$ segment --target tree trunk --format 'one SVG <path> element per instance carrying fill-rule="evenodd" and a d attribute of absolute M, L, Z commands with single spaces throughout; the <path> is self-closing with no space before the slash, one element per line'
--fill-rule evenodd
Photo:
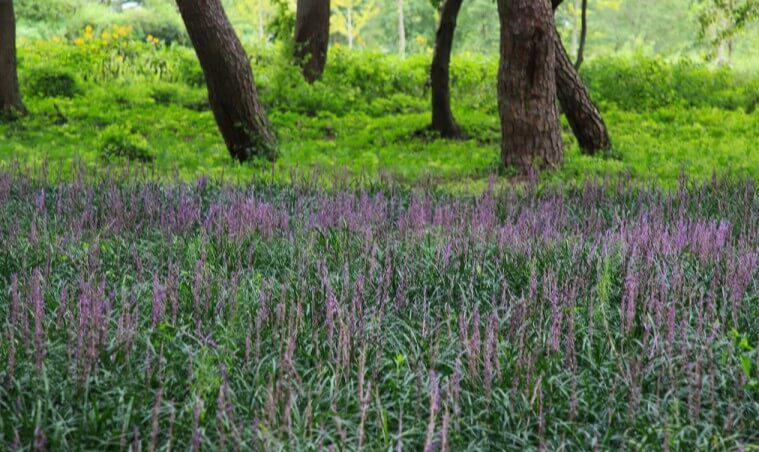
<path fill-rule="evenodd" d="M 353 33 L 353 5 L 352 1 L 350 1 L 347 10 L 346 22 L 346 26 L 348 38 L 348 43 L 349 49 L 353 49 L 354 36 Z"/>
<path fill-rule="evenodd" d="M 553 32 L 556 50 L 556 76 L 558 97 L 563 111 L 566 117 L 582 151 L 587 154 L 592 155 L 600 151 L 607 149 L 611 146 L 611 142 L 606 125 L 598 109 L 591 99 L 590 94 L 570 60 L 561 42 L 557 32 Z"/>
<path fill-rule="evenodd" d="M 22 101 L 19 86 L 17 71 L 16 44 L 15 31 L 15 18 L 13 4 L 13 0 L 0 0 L 0 117 L 11 118 L 25 114 L 27 111 Z"/>
<path fill-rule="evenodd" d="M 502 127 L 502 159 L 505 166 L 514 166 L 524 173 L 543 166 L 555 167 L 563 162 L 563 146 L 556 101 L 556 48 L 554 44 L 555 28 L 550 0 L 498 0 L 498 6 L 501 29 L 501 59 L 498 76 L 499 107 Z"/>
<path fill-rule="evenodd" d="M 217 123 L 230 153 L 233 157 L 242 162 L 253 156 L 262 156 L 274 160 L 276 156 L 276 139 L 270 128 L 266 113 L 259 100 L 257 90 L 249 60 L 242 45 L 229 21 L 219 0 L 177 0 L 178 7 L 206 77 L 210 103 Z"/>
<path fill-rule="evenodd" d="M 576 53 L 579 46 L 580 24 L 581 19 L 575 16 L 577 15 L 573 13 L 572 19 L 572 23 L 570 39 L 570 47 L 569 51 Z M 573 0 L 573 12 L 579 10 L 581 7 L 581 0 Z"/>
<path fill-rule="evenodd" d="M 581 31 L 580 35 L 579 44 L 577 48 L 577 57 L 574 66 L 578 71 L 584 60 L 584 51 L 586 43 L 587 37 L 587 12 L 588 0 L 582 0 L 581 11 Z"/>
<path fill-rule="evenodd" d="M 556 51 L 556 77 L 558 97 L 563 111 L 583 153 L 591 155 L 611 147 L 611 142 L 606 125 L 597 107 L 593 102 L 587 89 L 566 52 L 558 33 L 554 28 L 552 35 Z M 552 0 L 554 10 L 560 5 L 562 0 Z"/>
<path fill-rule="evenodd" d="M 441 10 L 439 27 L 437 31 L 433 60 L 431 66 L 432 114 L 432 129 L 440 133 L 443 138 L 461 138 L 462 134 L 460 128 L 454 118 L 451 108 L 449 70 L 452 46 L 457 19 L 463 0 L 446 0 L 443 5 Z"/>
<path fill-rule="evenodd" d="M 326 63 L 329 40 L 330 8 L 330 0 L 298 0 L 297 5 L 295 31 L 295 56 L 301 66 L 305 79 L 311 84 L 322 75 Z"/>
<path fill-rule="evenodd" d="M 259 0 L 257 8 L 258 10 L 258 31 L 259 39 L 263 44 L 265 37 L 264 11 L 264 0 Z"/>
<path fill-rule="evenodd" d="M 401 57 L 405 57 L 406 49 L 405 19 L 404 6 L 404 0 L 397 0 L 398 8 L 398 25 L 399 47 L 399 53 Z"/>

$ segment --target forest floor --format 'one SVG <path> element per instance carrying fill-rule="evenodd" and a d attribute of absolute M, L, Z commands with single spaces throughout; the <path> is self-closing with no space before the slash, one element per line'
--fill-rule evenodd
<path fill-rule="evenodd" d="M 0 161 L 35 165 L 46 159 L 54 168 L 69 168 L 72 163 L 82 162 L 91 166 L 124 165 L 123 159 L 108 160 L 103 157 L 104 134 L 120 143 L 129 145 L 136 140 L 152 156 L 150 166 L 159 174 L 194 179 L 202 175 L 242 181 L 263 177 L 287 180 L 294 171 L 346 172 L 354 178 L 371 181 L 383 176 L 404 182 L 430 181 L 448 191 L 482 191 L 492 174 L 501 174 L 499 120 L 495 112 L 465 108 L 454 110 L 468 137 L 462 141 L 441 140 L 423 131 L 430 121 L 429 112 L 406 110 L 378 117 L 361 111 L 339 116 L 326 112 L 307 115 L 270 108 L 270 117 L 280 139 L 280 157 L 275 166 L 263 161 L 239 165 L 229 157 L 204 98 L 203 90 L 183 87 L 167 98 L 157 96 L 155 88 L 116 84 L 103 87 L 94 87 L 72 98 L 29 98 L 26 102 L 32 114 L 22 120 L 0 126 Z M 591 157 L 581 155 L 564 119 L 563 126 L 566 148 L 566 162 L 562 168 L 542 177 L 546 181 L 574 183 L 589 179 L 628 174 L 636 180 L 674 186 L 683 171 L 695 179 L 711 178 L 712 174 L 759 176 L 759 154 L 754 147 L 759 133 L 759 113 L 708 107 L 691 108 L 667 107 L 649 111 L 627 111 L 609 103 L 601 106 L 614 142 L 614 149 L 606 155 Z"/>

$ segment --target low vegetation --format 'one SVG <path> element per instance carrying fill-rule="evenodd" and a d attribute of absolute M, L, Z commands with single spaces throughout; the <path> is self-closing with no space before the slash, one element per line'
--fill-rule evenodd
<path fill-rule="evenodd" d="M 257 184 L 242 187 L 205 179 L 157 184 L 140 171 L 95 174 L 80 168 L 71 179 L 59 180 L 41 170 L 36 173 L 0 171 L 0 272 L 3 276 L 0 406 L 0 442 L 13 450 L 392 450 L 459 451 L 618 450 L 715 451 L 747 450 L 759 443 L 759 351 L 756 347 L 759 196 L 752 181 L 717 179 L 702 184 L 682 179 L 676 192 L 636 187 L 622 180 L 570 189 L 540 189 L 532 183 L 517 191 L 487 191 L 476 197 L 450 197 L 420 188 L 411 192 L 390 184 L 357 191 L 338 178 L 327 192 L 311 179 L 300 179 L 284 190 Z"/>
<path fill-rule="evenodd" d="M 468 139 L 461 141 L 442 141 L 424 131 L 429 122 L 428 55 L 416 55 L 405 59 L 334 47 L 323 79 L 309 86 L 277 48 L 250 49 L 263 101 L 279 136 L 281 157 L 275 166 L 259 162 L 240 166 L 229 159 L 207 103 L 202 72 L 191 49 L 168 45 L 151 37 L 143 40 L 130 26 L 118 26 L 97 34 L 89 27 L 70 40 L 25 41 L 20 50 L 20 76 L 27 106 L 35 113 L 19 121 L 1 125 L 0 159 L 36 165 L 45 160 L 67 169 L 73 161 L 98 166 L 106 164 L 115 156 L 151 162 L 158 174 L 171 175 L 177 172 L 191 179 L 205 174 L 239 180 L 266 177 L 287 180 L 293 171 L 347 172 L 374 181 L 386 176 L 409 182 L 428 180 L 449 190 L 484 190 L 490 175 L 500 172 L 499 148 L 500 134 L 495 88 L 496 59 L 472 54 L 457 55 L 452 62 L 453 107 Z M 699 64 L 641 57 L 594 58 L 581 71 L 603 112 L 613 137 L 614 149 L 602 157 L 582 157 L 566 124 L 562 127 L 568 148 L 565 166 L 545 179 L 572 182 L 627 173 L 639 181 L 657 180 L 673 188 L 685 167 L 692 178 L 708 179 L 715 173 L 759 176 L 759 154 L 750 152 L 758 132 L 756 106 L 759 96 L 759 80 L 722 69 L 714 69 Z M 103 138 L 116 134 L 140 152 L 114 152 Z"/>

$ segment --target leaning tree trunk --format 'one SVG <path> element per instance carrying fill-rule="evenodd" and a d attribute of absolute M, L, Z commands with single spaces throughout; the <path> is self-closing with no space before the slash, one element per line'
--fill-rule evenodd
<path fill-rule="evenodd" d="M 13 4 L 13 0 L 0 0 L 0 117 L 12 118 L 26 113 L 26 109 L 22 101 L 19 86 L 17 71 L 16 44 L 15 35 L 15 18 Z"/>
<path fill-rule="evenodd" d="M 516 166 L 523 174 L 537 167 L 547 166 L 554 167 L 563 162 L 563 146 L 556 101 L 556 49 L 554 43 L 554 22 L 549 0 L 498 0 L 498 6 L 501 29 L 501 59 L 498 76 L 499 107 L 502 127 L 502 159 L 505 166 Z"/>
<path fill-rule="evenodd" d="M 443 5 L 440 14 L 440 23 L 437 32 L 433 59 L 431 66 L 432 114 L 432 129 L 440 133 L 443 138 L 461 138 L 462 134 L 460 128 L 456 122 L 452 112 L 451 105 L 449 70 L 452 46 L 457 19 L 463 0 L 446 0 Z"/>
<path fill-rule="evenodd" d="M 566 117 L 582 151 L 586 154 L 592 155 L 611 147 L 611 142 L 606 125 L 597 107 L 593 102 L 587 89 L 566 52 L 559 35 L 554 26 L 552 36 L 556 52 L 556 77 L 558 97 L 563 111 Z M 562 0 L 551 0 L 554 10 L 561 4 Z"/>
<path fill-rule="evenodd" d="M 273 160 L 276 156 L 276 139 L 270 128 L 266 113 L 259 100 L 257 90 L 249 60 L 241 43 L 227 17 L 220 0 L 177 0 L 178 6 L 206 78 L 210 103 L 216 120 L 231 156 L 242 162 L 253 156 L 262 156 Z"/>
<path fill-rule="evenodd" d="M 326 64 L 329 39 L 330 7 L 330 0 L 298 0 L 297 5 L 295 29 L 295 56 L 301 66 L 305 79 L 311 84 L 322 75 Z"/>
<path fill-rule="evenodd" d="M 571 62 L 556 31 L 552 35 L 555 43 L 556 53 L 556 76 L 558 96 L 563 111 L 582 151 L 587 154 L 591 155 L 611 147 L 611 141 L 604 121 L 598 109 L 592 100 L 588 91 Z"/>

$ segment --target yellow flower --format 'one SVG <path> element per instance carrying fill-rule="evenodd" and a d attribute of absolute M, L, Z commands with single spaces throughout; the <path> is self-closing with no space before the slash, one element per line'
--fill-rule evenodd
<path fill-rule="evenodd" d="M 108 31 L 104 31 L 103 33 L 102 31 L 101 37 L 103 40 L 107 42 L 110 38 L 110 34 Z"/>
<path fill-rule="evenodd" d="M 78 38 L 74 40 L 75 45 L 80 46 L 84 44 L 84 39 L 80 38 Z"/>
<path fill-rule="evenodd" d="M 422 46 L 426 44 L 427 40 L 424 36 L 420 35 L 417 35 L 415 39 L 418 45 Z"/>

